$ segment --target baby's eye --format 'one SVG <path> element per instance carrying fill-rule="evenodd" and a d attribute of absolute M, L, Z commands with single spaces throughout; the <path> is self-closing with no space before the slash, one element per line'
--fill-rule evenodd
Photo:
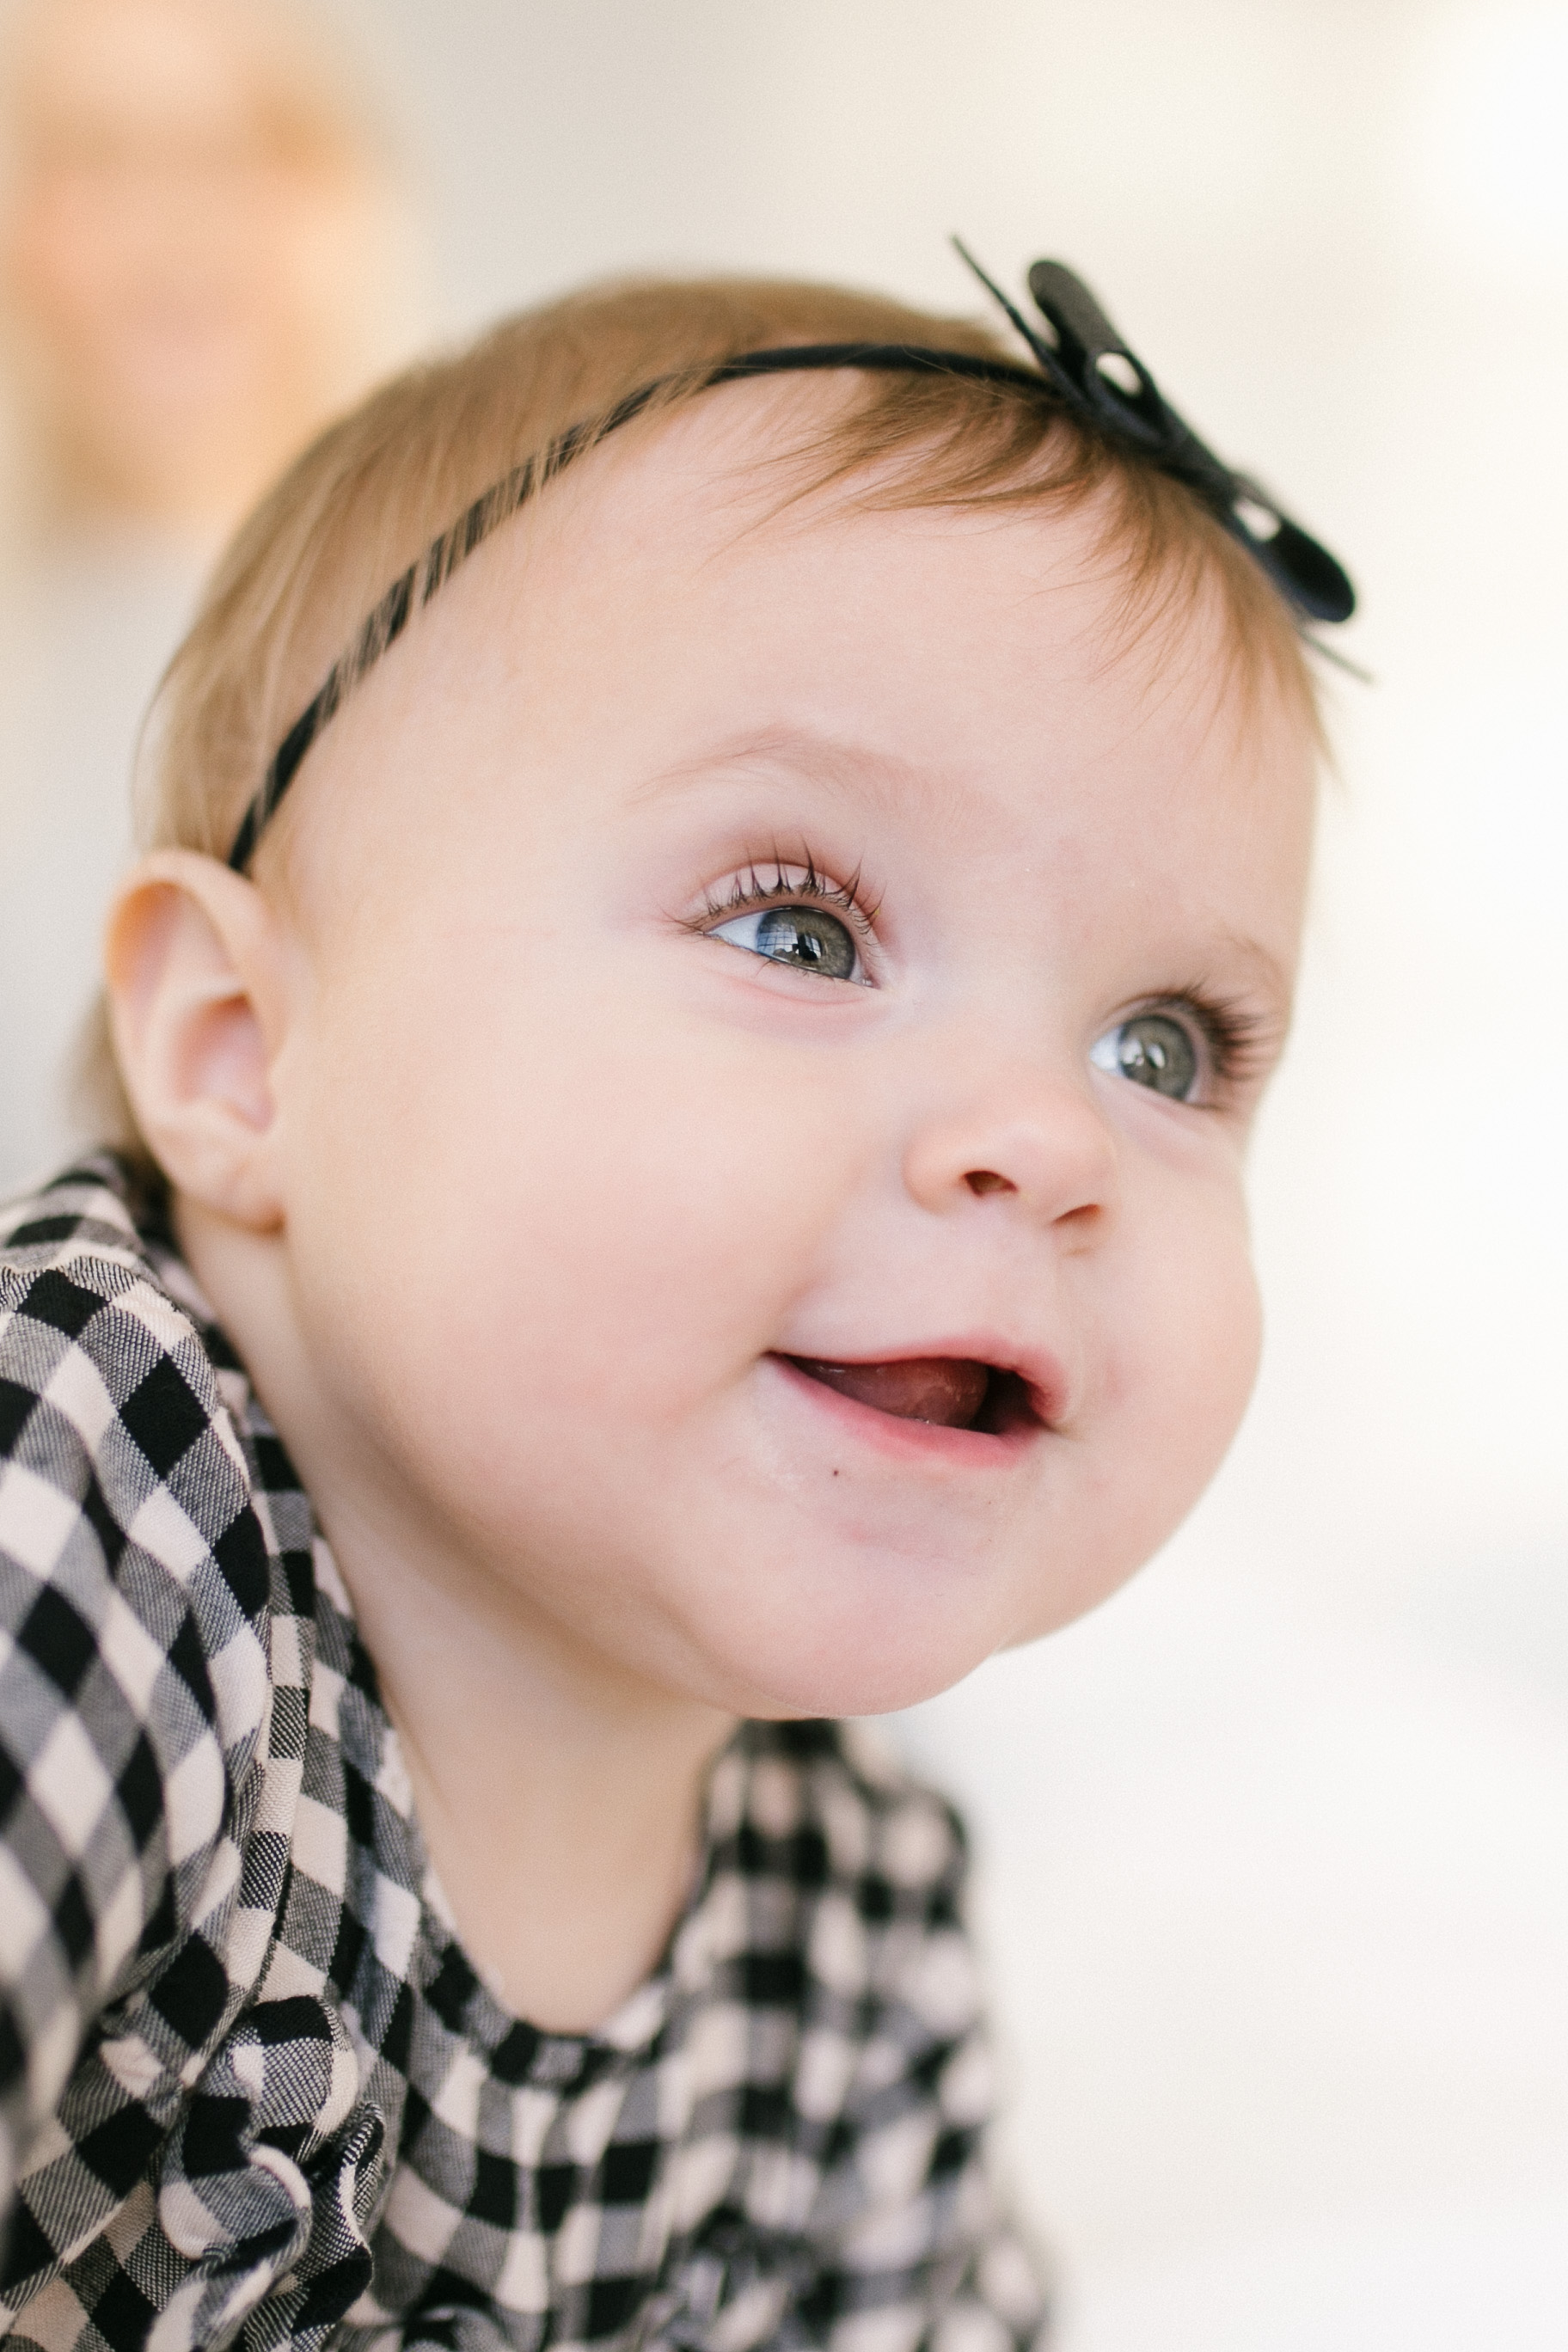
<path fill-rule="evenodd" d="M 1129 1079 L 1173 1099 L 1188 1102 L 1194 1097 L 1203 1074 L 1198 1046 L 1187 1027 L 1172 1014 L 1152 1012 L 1131 1016 L 1103 1034 L 1090 1049 L 1089 1060 L 1097 1068 Z"/>
<path fill-rule="evenodd" d="M 826 908 L 812 906 L 786 905 L 748 911 L 715 926 L 709 935 L 781 964 L 835 980 L 860 982 L 864 979 L 858 943 L 847 923 Z"/>

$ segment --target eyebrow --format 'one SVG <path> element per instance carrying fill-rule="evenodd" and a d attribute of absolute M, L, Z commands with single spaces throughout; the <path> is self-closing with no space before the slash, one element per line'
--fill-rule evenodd
<path fill-rule="evenodd" d="M 929 789 L 931 779 L 917 763 L 867 744 L 795 722 L 732 740 L 676 763 L 645 781 L 632 795 L 638 803 L 656 802 L 721 779 L 724 774 L 749 769 L 802 771 L 837 792 L 858 793 L 872 803 L 891 801 L 895 795 Z"/>
<path fill-rule="evenodd" d="M 937 791 L 955 800 L 963 788 L 955 782 L 934 779 L 929 770 L 897 754 L 796 721 L 729 741 L 675 763 L 643 782 L 631 795 L 638 805 L 655 804 L 748 770 L 804 771 L 838 793 L 856 793 L 871 806 L 890 804 L 906 793 Z M 1254 985 L 1277 1006 L 1281 1038 L 1289 1023 L 1295 998 L 1295 978 L 1275 952 L 1251 936 L 1220 925 L 1211 934 L 1216 948 L 1248 970 Z"/>
<path fill-rule="evenodd" d="M 1282 1045 L 1292 1018 L 1296 991 L 1295 977 L 1273 952 L 1254 938 L 1226 929 L 1217 930 L 1215 937 L 1226 954 L 1250 969 L 1255 987 L 1277 1007 L 1278 1043 Z"/>

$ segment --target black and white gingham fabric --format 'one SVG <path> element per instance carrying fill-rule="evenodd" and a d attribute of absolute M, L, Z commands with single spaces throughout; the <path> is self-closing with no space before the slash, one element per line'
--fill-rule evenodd
<path fill-rule="evenodd" d="M 706 1870 L 658 1973 L 593 2038 L 539 2033 L 504 2012 L 460 1950 L 423 1852 L 398 1748 L 335 1569 L 279 1442 L 164 1233 L 134 1220 L 124 1174 L 101 1158 L 0 1218 L 0 2336 L 51 2352 L 342 2346 L 358 2352 L 608 2347 L 623 2351 L 1005 2352 L 1037 2339 L 1042 2310 L 1030 2260 L 995 2206 L 984 2163 L 990 2087 L 971 1958 L 958 1913 L 963 1852 L 952 1815 L 830 1725 L 745 1726 L 712 1775 Z"/>

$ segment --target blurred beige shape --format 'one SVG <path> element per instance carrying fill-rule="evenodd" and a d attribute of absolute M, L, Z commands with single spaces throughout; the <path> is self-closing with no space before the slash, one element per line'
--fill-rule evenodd
<path fill-rule="evenodd" d="M 107 520 L 207 544 L 229 526 L 311 431 L 384 366 L 406 337 L 407 228 L 391 143 L 350 67 L 324 37 L 322 23 L 273 0 L 22 0 L 10 15 L 4 58 L 5 179 L 0 191 L 0 292 L 24 496 L 48 522 Z"/>
<path fill-rule="evenodd" d="M 65 1072 L 96 983 L 102 906 L 130 847 L 128 782 L 135 733 L 161 669 L 183 630 L 200 572 L 230 527 L 315 428 L 408 349 L 419 322 L 409 297 L 414 253 L 403 175 L 363 62 L 331 37 L 347 9 L 366 25 L 378 0 L 0 0 L 0 1192 L 58 1161 L 75 1139 Z"/>

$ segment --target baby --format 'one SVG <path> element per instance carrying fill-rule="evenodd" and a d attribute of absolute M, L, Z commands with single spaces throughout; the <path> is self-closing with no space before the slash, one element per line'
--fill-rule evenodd
<path fill-rule="evenodd" d="M 1037 2339 L 1043 2297 L 989 2169 L 986 2044 L 963 1920 L 963 1840 L 953 1817 L 842 1720 L 903 1707 L 1097 1604 L 1167 1537 L 1219 1462 L 1248 1395 L 1258 1339 L 1241 1180 L 1248 1127 L 1288 1024 L 1311 831 L 1318 735 L 1298 621 L 1349 609 L 1338 567 L 1190 436 L 1068 274 L 1040 264 L 1028 360 L 974 326 L 829 289 L 749 281 L 616 288 L 564 299 L 391 385 L 310 450 L 239 535 L 166 682 L 150 756 L 145 856 L 112 916 L 101 1152 L 6 1213 L 0 1266 L 0 2209 L 8 2214 L 0 2322 L 38 2347 L 607 2347 L 985 2352 Z"/>

